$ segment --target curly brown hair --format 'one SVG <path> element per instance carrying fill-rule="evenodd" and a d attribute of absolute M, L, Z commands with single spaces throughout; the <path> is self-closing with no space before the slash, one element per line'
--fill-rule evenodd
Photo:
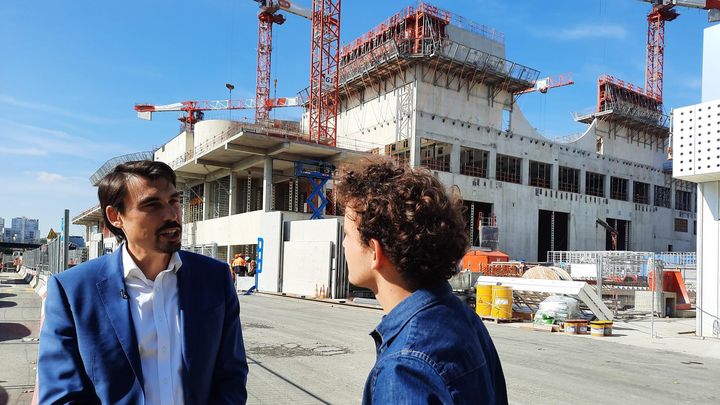
<path fill-rule="evenodd" d="M 469 246 L 469 236 L 462 213 L 462 200 L 454 193 L 447 193 L 442 183 L 427 169 L 402 166 L 387 158 L 373 158 L 353 167 L 346 167 L 336 190 L 340 206 L 349 207 L 358 214 L 355 219 L 362 242 L 368 246 L 371 239 L 376 239 L 389 259 L 397 268 L 403 279 L 414 289 L 432 286 L 450 278 L 458 272 L 458 265 Z"/>

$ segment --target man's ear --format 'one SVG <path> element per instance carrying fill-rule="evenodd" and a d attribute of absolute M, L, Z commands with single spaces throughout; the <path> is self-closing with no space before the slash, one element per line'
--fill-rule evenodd
<path fill-rule="evenodd" d="M 109 221 L 114 227 L 118 228 L 122 228 L 122 220 L 119 211 L 114 207 L 109 205 L 105 208 L 105 212 Z"/>
<path fill-rule="evenodd" d="M 369 244 L 370 251 L 372 252 L 371 265 L 371 270 L 378 270 L 384 262 L 385 258 L 383 250 L 381 245 L 379 241 L 375 239 L 370 239 Z"/>

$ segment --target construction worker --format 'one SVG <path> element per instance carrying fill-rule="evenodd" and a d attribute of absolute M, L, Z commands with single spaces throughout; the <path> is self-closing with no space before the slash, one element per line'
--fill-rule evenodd
<path fill-rule="evenodd" d="M 234 255 L 234 259 L 232 262 L 232 269 L 235 274 L 238 275 L 241 273 L 241 269 L 243 258 L 242 260 L 241 254 L 236 254 Z"/>

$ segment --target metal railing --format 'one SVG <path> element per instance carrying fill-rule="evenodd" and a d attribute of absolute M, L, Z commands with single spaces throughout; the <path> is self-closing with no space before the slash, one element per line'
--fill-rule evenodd
<path fill-rule="evenodd" d="M 40 275 L 47 275 L 56 274 L 66 270 L 63 266 L 63 246 L 60 238 L 56 238 L 43 245 L 35 249 L 22 252 L 22 263 L 24 267 L 34 270 Z M 88 248 L 85 247 L 68 250 L 68 268 L 88 260 Z"/>

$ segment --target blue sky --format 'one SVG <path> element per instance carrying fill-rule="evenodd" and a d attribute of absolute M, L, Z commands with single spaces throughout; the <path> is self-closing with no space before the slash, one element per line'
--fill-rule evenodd
<path fill-rule="evenodd" d="M 96 192 L 87 178 L 107 160 L 115 156 L 160 146 L 179 132 L 174 113 L 156 114 L 152 122 L 138 120 L 131 106 L 138 102 L 162 104 L 191 99 L 226 99 L 226 82 L 236 85 L 233 98 L 254 97 L 257 32 L 257 4 L 250 0 L 57 1 L 53 0 L 5 0 L 0 3 L 0 135 L 0 218 L 26 216 L 39 219 L 42 234 L 59 227 L 64 208 L 69 208 L 73 216 L 96 203 Z M 504 32 L 508 59 L 541 70 L 541 77 L 572 71 L 576 85 L 552 90 L 547 95 L 529 94 L 520 97 L 520 105 L 533 125 L 549 138 L 580 133 L 586 126 L 574 123 L 570 114 L 595 105 L 597 77 L 604 72 L 643 86 L 648 3 L 632 0 L 539 1 L 535 0 L 438 0 L 430 3 Z M 705 11 L 680 8 L 681 16 L 666 26 L 665 109 L 700 102 L 702 50 L 702 30 L 708 25 Z M 277 96 L 292 96 L 308 85 L 310 33 L 310 22 L 290 15 L 286 23 L 274 30 L 273 77 L 278 79 Z M 345 0 L 342 5 L 342 42 L 349 42 L 411 2 L 405 1 Z M 278 118 L 299 117 L 299 111 L 278 111 Z M 296 0 L 308 8 L 311 0 Z M 84 228 L 74 227 L 72 233 L 81 234 Z M 228 117 L 228 112 L 217 112 L 216 117 Z"/>

